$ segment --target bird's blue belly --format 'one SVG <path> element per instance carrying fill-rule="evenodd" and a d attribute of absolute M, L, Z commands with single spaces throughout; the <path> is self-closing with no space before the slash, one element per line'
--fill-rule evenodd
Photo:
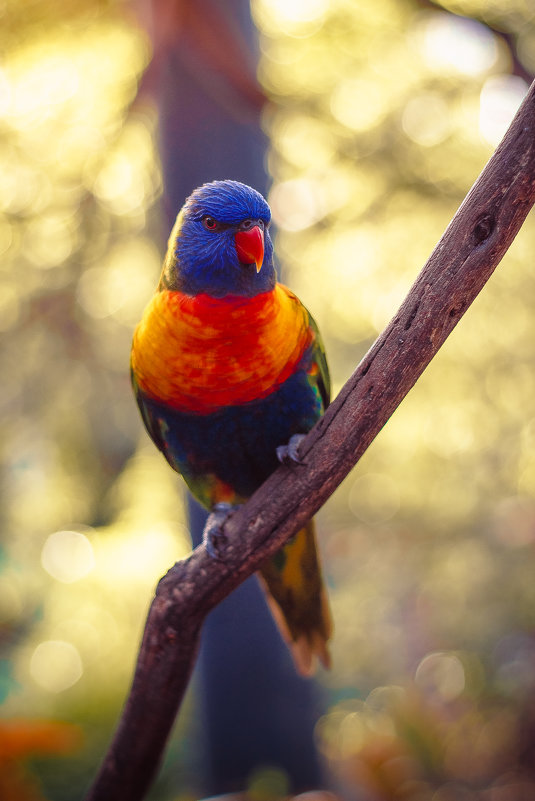
<path fill-rule="evenodd" d="M 310 384 L 306 372 L 302 370 L 294 374 L 270 395 L 262 399 L 237 406 L 224 407 L 210 414 L 199 415 L 181 412 L 145 397 L 146 410 L 161 432 L 161 448 L 172 467 L 183 475 L 191 490 L 203 504 L 210 506 L 211 502 L 207 477 L 212 476 L 230 486 L 239 498 L 248 498 L 277 466 L 276 447 L 287 443 L 293 434 L 308 432 L 324 411 L 318 389 Z"/>

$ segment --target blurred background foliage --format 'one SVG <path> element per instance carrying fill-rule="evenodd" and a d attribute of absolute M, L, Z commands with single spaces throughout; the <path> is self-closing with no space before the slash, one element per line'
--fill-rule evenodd
<path fill-rule="evenodd" d="M 158 121 L 148 92 L 137 91 L 152 57 L 146 6 L 111 0 L 2 0 L 0 85 L 0 328 L 2 332 L 0 608 L 0 797 L 8 799 L 79 799 L 111 732 L 129 683 L 145 614 L 158 577 L 190 548 L 180 484 L 143 433 L 129 387 L 128 362 L 132 330 L 157 280 L 165 237 L 160 208 L 161 177 L 157 152 Z M 317 742 L 341 796 L 374 801 L 521 801 L 535 796 L 535 323 L 529 310 L 535 302 L 535 223 L 531 214 L 494 277 L 369 451 L 318 517 L 336 627 L 333 671 L 320 677 L 328 691 L 329 711 L 317 724 Z M 260 81 L 269 100 L 264 115 L 278 258 L 288 282 L 313 312 L 325 337 L 336 392 L 390 318 L 509 123 L 535 71 L 535 9 L 529 0 L 403 0 L 252 0 L 252 13 L 261 35 Z M 195 715 L 184 709 L 152 799 L 195 796 L 192 747 Z"/>

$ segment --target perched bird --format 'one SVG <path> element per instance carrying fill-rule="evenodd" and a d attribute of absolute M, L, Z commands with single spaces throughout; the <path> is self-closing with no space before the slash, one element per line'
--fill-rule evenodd
<path fill-rule="evenodd" d="M 133 388 L 146 429 L 171 466 L 182 475 L 194 496 L 212 513 L 203 536 L 210 550 L 218 522 L 228 509 L 246 500 L 283 460 L 297 460 L 298 438 L 312 428 L 329 403 L 329 376 L 323 345 L 315 322 L 296 296 L 277 281 L 269 232 L 270 208 L 260 193 L 240 182 L 225 180 L 204 184 L 193 192 L 183 206 L 172 229 L 159 285 L 134 333 L 131 362 Z M 316 546 L 312 520 L 260 569 L 270 606 L 300 674 L 311 674 L 318 658 L 326 667 L 331 663 L 327 645 L 332 627 Z"/>

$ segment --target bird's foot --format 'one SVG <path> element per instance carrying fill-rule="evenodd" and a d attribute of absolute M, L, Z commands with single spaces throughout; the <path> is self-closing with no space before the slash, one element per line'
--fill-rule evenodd
<path fill-rule="evenodd" d="M 239 506 L 224 502 L 216 503 L 207 519 L 203 532 L 203 542 L 209 555 L 216 560 L 222 561 L 224 557 L 224 552 L 227 542 L 227 540 L 222 530 L 224 524 L 230 515 Z"/>
<path fill-rule="evenodd" d="M 278 446 L 276 450 L 277 457 L 280 463 L 287 465 L 296 464 L 303 464 L 303 462 L 300 458 L 298 452 L 299 447 L 306 435 L 304 434 L 293 434 L 290 438 L 289 442 L 285 445 Z"/>

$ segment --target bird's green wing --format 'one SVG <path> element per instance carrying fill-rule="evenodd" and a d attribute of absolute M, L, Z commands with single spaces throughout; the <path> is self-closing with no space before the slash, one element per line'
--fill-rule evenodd
<path fill-rule="evenodd" d="M 319 369 L 319 373 L 317 379 L 318 387 L 326 409 L 330 402 L 331 385 L 329 372 L 324 344 L 318 327 L 314 319 L 309 312 L 309 324 L 315 335 L 314 348 L 313 352 L 315 361 Z"/>

